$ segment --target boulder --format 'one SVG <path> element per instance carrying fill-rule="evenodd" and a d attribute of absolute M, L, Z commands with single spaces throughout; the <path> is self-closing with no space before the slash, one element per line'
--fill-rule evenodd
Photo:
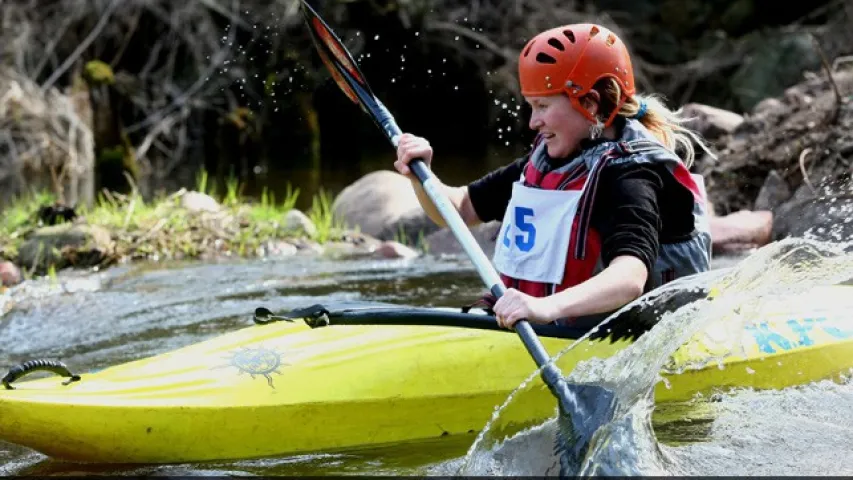
<path fill-rule="evenodd" d="M 411 181 L 406 177 L 390 170 L 382 170 L 369 173 L 344 189 L 336 198 L 333 204 L 333 213 L 350 228 L 358 228 L 361 232 L 381 240 L 402 240 L 409 244 L 415 244 L 421 236 L 425 236 L 439 228 L 426 214 L 418 201 Z"/>
<path fill-rule="evenodd" d="M 757 211 L 741 210 L 725 216 L 711 216 L 709 220 L 712 242 L 712 248 L 715 253 L 732 253 L 747 250 L 765 245 L 771 241 L 771 232 L 773 225 L 773 213 L 769 211 Z"/>
<path fill-rule="evenodd" d="M 315 225 L 306 214 L 297 209 L 292 209 L 286 212 L 282 220 L 282 227 L 285 232 L 292 233 L 300 233 L 312 238 L 317 235 L 317 229 Z"/>
<path fill-rule="evenodd" d="M 771 170 L 768 174 L 756 198 L 754 205 L 754 210 L 771 210 L 779 206 L 791 197 L 792 193 L 790 187 L 777 170 Z"/>
<path fill-rule="evenodd" d="M 43 271 L 51 265 L 58 269 L 70 266 L 86 267 L 98 265 L 110 260 L 114 252 L 114 243 L 111 238 L 110 232 L 99 226 L 80 224 L 65 223 L 57 225 L 39 228 L 32 232 L 29 237 L 19 248 L 18 263 L 22 268 Z"/>
<path fill-rule="evenodd" d="M 373 252 L 373 257 L 387 259 L 408 259 L 417 257 L 421 254 L 416 250 L 410 247 L 395 241 L 384 241 L 376 247 Z"/>
<path fill-rule="evenodd" d="M 190 191 L 181 196 L 181 207 L 190 212 L 208 212 L 215 213 L 221 210 L 221 206 L 214 198 L 207 194 L 195 191 Z"/>
<path fill-rule="evenodd" d="M 690 103 L 683 106 L 683 115 L 689 119 L 685 124 L 696 131 L 703 137 L 709 139 L 713 139 L 725 134 L 731 134 L 744 121 L 744 117 L 739 114 L 718 108 L 698 103 Z"/>
<path fill-rule="evenodd" d="M 774 211 L 774 219 L 772 231 L 772 240 L 779 240 L 789 237 L 805 238 L 819 241 L 847 243 L 853 241 L 853 192 L 838 192 L 816 196 L 803 195 L 798 193 L 791 201 L 786 202 Z"/>
<path fill-rule="evenodd" d="M 22 275 L 20 270 L 13 262 L 5 261 L 0 263 L 0 286 L 9 287 L 19 284 L 22 280 Z"/>
<path fill-rule="evenodd" d="M 430 254 L 440 255 L 445 254 L 452 255 L 465 254 L 464 250 L 452 232 L 447 227 L 427 235 L 424 242 Z M 501 224 L 499 221 L 493 221 L 475 226 L 471 228 L 472 234 L 488 258 L 491 258 L 494 253 L 495 243 Z"/>

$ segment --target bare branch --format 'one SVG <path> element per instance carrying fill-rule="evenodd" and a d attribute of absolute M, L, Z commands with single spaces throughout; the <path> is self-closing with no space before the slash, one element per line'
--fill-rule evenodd
<path fill-rule="evenodd" d="M 53 86 L 53 85 L 89 46 L 96 38 L 106 25 L 110 17 L 122 0 L 113 0 L 98 22 L 87 37 L 86 37 L 56 71 L 55 70 L 41 88 L 43 93 Z"/>

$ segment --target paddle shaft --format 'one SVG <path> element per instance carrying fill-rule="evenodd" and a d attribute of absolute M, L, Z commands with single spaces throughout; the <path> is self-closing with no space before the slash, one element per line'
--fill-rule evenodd
<path fill-rule="evenodd" d="M 306 1 L 302 0 L 303 11 L 322 60 L 330 70 L 337 84 L 352 101 L 357 101 L 365 112 L 378 124 L 396 149 L 402 132 L 393 116 L 377 97 L 373 95 L 363 75 L 349 52 L 337 37 Z M 440 189 L 440 183 L 422 159 L 413 159 L 409 166 L 443 219 L 465 251 L 488 288 L 496 298 L 501 298 L 506 290 L 497 272 L 476 241 L 457 211 Z M 577 408 L 576 397 L 570 393 L 565 380 L 559 370 L 549 360 L 549 356 L 527 320 L 520 320 L 515 325 L 515 329 L 537 366 L 542 369 L 542 378 L 560 402 L 563 411 L 572 411 Z"/>
<path fill-rule="evenodd" d="M 500 298 L 505 293 L 506 289 L 498 274 L 457 211 L 440 189 L 440 184 L 437 178 L 426 165 L 421 158 L 410 160 L 409 167 L 440 214 L 474 265 L 484 283 L 496 298 Z M 540 367 L 546 364 L 550 358 L 529 323 L 525 320 L 520 320 L 515 325 L 515 329 L 530 354 L 536 363 Z M 402 132 L 391 114 L 379 99 L 373 98 L 377 105 L 371 110 L 377 122 L 396 149 Z"/>

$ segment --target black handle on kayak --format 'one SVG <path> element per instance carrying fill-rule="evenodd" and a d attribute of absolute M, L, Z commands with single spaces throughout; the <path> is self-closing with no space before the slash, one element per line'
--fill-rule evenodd
<path fill-rule="evenodd" d="M 12 367 L 6 375 L 0 380 L 7 390 L 13 390 L 14 388 L 11 384 L 27 374 L 39 371 L 46 371 L 54 373 L 63 377 L 69 377 L 69 380 L 63 382 L 63 386 L 82 379 L 79 375 L 73 374 L 64 363 L 58 361 L 46 359 L 29 360 L 17 366 Z"/>

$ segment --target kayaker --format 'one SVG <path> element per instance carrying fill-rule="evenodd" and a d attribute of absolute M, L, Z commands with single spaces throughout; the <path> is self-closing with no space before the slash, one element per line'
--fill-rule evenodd
<path fill-rule="evenodd" d="M 705 148 L 704 141 L 655 95 L 636 94 L 631 58 L 622 40 L 609 29 L 596 24 L 572 24 L 544 31 L 530 40 L 520 52 L 518 71 L 522 96 L 531 109 L 529 127 L 537 132 L 531 150 L 523 157 L 462 187 L 441 186 L 468 226 L 502 219 L 493 260 L 508 290 L 492 307 L 502 327 L 510 328 L 522 317 L 533 323 L 577 324 L 583 321 L 597 321 L 649 291 L 676 278 L 709 270 L 711 242 L 706 215 L 706 195 L 701 177 L 688 172 L 694 158 L 694 142 Z M 431 219 L 443 227 L 444 221 L 406 165 L 416 157 L 430 164 L 434 152 L 427 139 L 407 133 L 400 137 L 395 168 L 412 179 L 419 201 Z"/>

